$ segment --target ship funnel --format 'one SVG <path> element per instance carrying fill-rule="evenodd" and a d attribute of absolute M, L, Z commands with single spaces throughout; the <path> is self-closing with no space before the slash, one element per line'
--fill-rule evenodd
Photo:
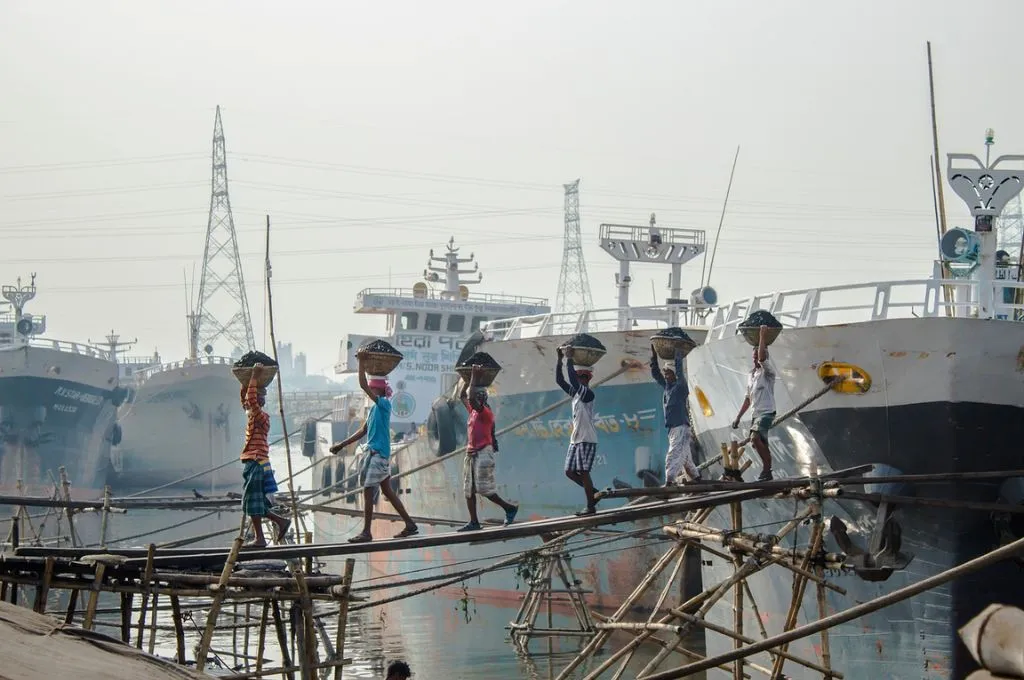
<path fill-rule="evenodd" d="M 940 250 L 942 258 L 949 262 L 963 263 L 976 262 L 980 253 L 980 240 L 974 232 L 959 228 L 952 228 L 943 235 L 940 244 Z"/>

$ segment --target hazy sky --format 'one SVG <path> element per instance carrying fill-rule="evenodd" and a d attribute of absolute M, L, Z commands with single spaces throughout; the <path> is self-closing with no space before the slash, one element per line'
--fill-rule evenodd
<path fill-rule="evenodd" d="M 50 337 L 95 341 L 111 330 L 139 339 L 139 352 L 179 357 L 185 353 L 185 275 L 201 265 L 209 198 L 211 135 L 215 106 L 223 107 L 231 195 L 256 336 L 264 339 L 263 214 L 273 217 L 274 300 L 278 335 L 308 352 L 311 372 L 331 371 L 342 335 L 382 330 L 383 317 L 353 315 L 352 298 L 364 286 L 409 286 L 419 278 L 429 250 L 454 237 L 476 254 L 485 278 L 477 290 L 554 297 L 561 257 L 563 183 L 579 177 L 583 233 L 595 307 L 615 306 L 615 263 L 596 246 L 601 222 L 644 224 L 654 211 L 661 225 L 707 229 L 712 240 L 735 148 L 742 148 L 712 281 L 724 301 L 755 292 L 883 278 L 927 277 L 934 251 L 925 41 L 933 41 L 941 150 L 981 153 L 984 128 L 996 128 L 998 153 L 1024 153 L 1020 45 L 1024 6 L 1021 2 L 582 2 L 100 2 L 0 2 L 0 272 L 5 283 L 37 271 L 40 293 L 28 311 L 47 314 Z M 663 301 L 668 271 L 636 270 L 632 302 Z M 960 199 L 947 192 L 950 226 L 966 223 Z M 700 261 L 683 271 L 687 291 L 700 281 Z"/>

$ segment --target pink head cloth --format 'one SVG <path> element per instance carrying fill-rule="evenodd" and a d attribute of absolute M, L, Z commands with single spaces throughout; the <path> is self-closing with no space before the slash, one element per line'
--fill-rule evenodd
<path fill-rule="evenodd" d="M 589 367 L 574 366 L 576 374 L 580 374 L 580 373 L 592 376 L 594 371 Z"/>
<path fill-rule="evenodd" d="M 385 395 L 390 398 L 393 393 L 385 377 L 371 377 L 368 382 L 370 388 L 385 390 Z"/>

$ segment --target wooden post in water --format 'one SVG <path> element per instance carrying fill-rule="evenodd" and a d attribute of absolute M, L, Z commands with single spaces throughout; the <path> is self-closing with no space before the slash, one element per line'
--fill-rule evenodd
<path fill-rule="evenodd" d="M 340 599 L 335 648 L 336 652 L 335 659 L 336 665 L 334 671 L 334 680 L 342 680 L 343 676 L 343 663 L 347 628 L 347 624 L 349 605 L 351 594 L 351 584 L 353 576 L 355 559 L 347 558 L 345 565 L 344 578 L 340 591 Z"/>
<path fill-rule="evenodd" d="M 42 579 L 37 590 L 34 606 L 34 611 L 41 614 L 45 613 L 46 603 L 48 598 L 49 590 L 55 567 L 55 558 L 48 556 L 45 560 L 45 565 Z"/>
<path fill-rule="evenodd" d="M 186 657 L 184 635 L 184 628 L 183 624 L 179 598 L 177 595 L 170 595 L 169 598 L 171 603 L 176 645 L 176 651 L 177 663 L 184 665 L 186 662 Z"/>
<path fill-rule="evenodd" d="M 76 531 L 75 531 L 73 519 L 74 512 L 70 505 L 71 498 L 70 493 L 70 484 L 65 467 L 61 466 L 59 469 L 60 480 L 62 491 L 63 500 L 68 504 L 66 507 L 66 514 L 68 522 L 70 539 L 73 547 L 78 547 L 79 543 Z"/>
<path fill-rule="evenodd" d="M 258 634 L 258 643 L 257 656 L 255 670 L 257 674 L 262 674 L 266 637 L 266 631 L 271 603 L 271 599 L 264 599 Z"/>
<path fill-rule="evenodd" d="M 82 628 L 86 630 L 92 630 L 93 624 L 98 602 L 98 598 L 105 571 L 106 565 L 102 562 L 97 562 L 95 568 L 95 577 L 89 594 L 89 598 Z"/>
<path fill-rule="evenodd" d="M 747 579 L 741 579 L 733 587 L 734 609 L 734 630 L 737 636 L 734 642 L 734 648 L 739 649 L 742 645 L 740 638 L 743 634 L 744 583 Z M 734 532 L 741 532 L 743 528 L 742 513 L 742 507 L 740 503 L 732 503 L 731 510 Z M 739 659 L 734 663 L 733 672 L 733 680 L 743 680 L 744 672 L 743 673 L 744 659 Z M 743 567 L 744 557 L 742 553 L 736 552 L 733 556 L 735 573 Z"/>
<path fill-rule="evenodd" d="M 272 611 L 278 642 L 282 655 L 282 666 L 289 669 L 292 665 L 291 657 L 289 650 L 288 637 L 282 617 L 280 607 L 277 601 L 273 599 L 272 604 Z M 294 671 L 286 671 L 287 680 L 294 680 Z"/>
<path fill-rule="evenodd" d="M 110 512 L 110 503 L 111 493 L 110 486 L 106 485 L 104 489 L 104 496 L 101 523 L 100 546 L 102 550 L 106 550 L 106 540 L 109 516 Z"/>
<path fill-rule="evenodd" d="M 243 512 L 238 534 L 234 540 L 232 547 L 223 569 L 218 583 L 209 588 L 215 592 L 210 608 L 206 624 L 197 653 L 196 666 L 197 671 L 202 672 L 205 667 L 208 653 L 211 645 L 213 633 L 226 590 L 226 585 L 230 577 L 244 540 L 244 535 L 246 516 Z"/>
<path fill-rule="evenodd" d="M 148 547 L 147 552 L 147 560 L 141 585 L 142 595 L 140 610 L 137 627 L 136 638 L 136 648 L 140 650 L 143 648 L 143 643 L 145 627 L 153 569 L 153 563 L 156 547 L 152 542 Z"/>

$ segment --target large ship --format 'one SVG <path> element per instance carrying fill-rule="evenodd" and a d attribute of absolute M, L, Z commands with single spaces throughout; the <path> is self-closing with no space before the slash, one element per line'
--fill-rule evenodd
<path fill-rule="evenodd" d="M 37 293 L 34 273 L 29 284 L 4 285 L 0 290 L 8 308 L 0 316 L 0 489 L 9 494 L 52 495 L 59 480 L 60 468 L 64 468 L 77 498 L 99 497 L 102 493 L 110 460 L 113 439 L 117 439 L 116 406 L 126 395 L 119 385 L 118 366 L 104 348 L 90 344 L 43 337 L 46 331 L 46 317 L 25 313 L 25 306 Z"/>
<path fill-rule="evenodd" d="M 188 488 L 217 489 L 238 484 L 238 468 L 227 464 L 238 457 L 244 443 L 245 415 L 240 406 L 239 384 L 231 372 L 232 358 L 213 355 L 212 347 L 203 347 L 205 354 L 200 355 L 198 345 L 198 316 L 189 315 L 189 352 L 185 359 L 163 363 L 158 353 L 148 362 L 133 361 L 129 365 L 125 383 L 128 387 L 128 394 L 118 413 L 122 439 L 113 456 L 111 484 L 118 492 L 146 489 L 169 484 L 207 470 L 220 467 L 215 471 L 181 483 Z"/>
<path fill-rule="evenodd" d="M 646 368 L 653 329 L 667 324 L 683 326 L 700 345 L 686 358 L 698 457 L 708 461 L 736 432 L 730 427 L 744 398 L 752 351 L 736 327 L 755 310 L 769 310 L 786 327 L 769 351 L 777 376 L 775 394 L 780 415 L 821 394 L 768 434 L 776 479 L 873 465 L 873 475 L 1019 470 L 1015 445 L 1024 433 L 1024 296 L 1019 258 L 996 250 L 993 220 L 1019 190 L 1024 175 L 968 156 L 950 156 L 949 182 L 970 207 L 975 228 L 945 230 L 932 278 L 776 292 L 716 307 L 713 291 L 702 289 L 681 300 L 676 273 L 669 304 L 655 309 L 628 306 L 629 262 L 665 263 L 666 251 L 690 245 L 702 251 L 702 232 L 601 225 L 601 247 L 621 262 L 619 307 L 568 316 L 542 314 L 489 322 L 463 351 L 485 350 L 504 367 L 490 391 L 499 427 L 529 418 L 561 398 L 552 378 L 556 348 L 573 332 L 589 332 L 609 350 L 595 370 L 594 383 L 625 369 L 596 388 L 601 441 L 593 475 L 598 486 L 654 485 L 663 481 L 665 441 L 659 393 Z M 829 611 L 841 610 L 918 581 L 985 552 L 1024 533 L 1012 516 L 977 511 L 839 499 L 826 504 L 830 521 L 824 549 L 850 556 L 849 573 L 838 580 L 846 595 L 828 594 Z M 973 665 L 954 632 L 989 603 L 1024 604 L 1017 587 L 1022 563 L 1007 561 L 831 631 L 831 662 L 835 669 L 894 678 L 960 678 Z M 498 493 L 522 503 L 524 519 L 569 514 L 579 505 L 580 493 L 560 476 L 569 407 L 564 406 L 499 437 Z M 595 607 L 619 605 L 661 549 L 622 544 L 614 553 L 574 550 L 574 563 Z M 465 518 L 458 456 L 400 481 L 406 505 L 415 516 Z M 942 500 L 1024 504 L 1021 478 L 925 485 L 868 485 L 864 490 L 902 497 L 916 494 Z M 368 565 L 375 571 L 391 574 L 422 567 L 424 559 L 455 568 L 466 559 L 478 563 L 536 545 L 521 541 L 492 546 L 451 547 L 415 555 L 377 553 Z M 747 607 L 745 629 L 781 633 L 792 598 L 792 575 L 768 568 L 748 581 L 759 610 L 759 621 Z M 517 604 L 522 594 L 513 573 L 484 574 L 471 588 L 474 598 Z M 437 433 L 400 448 L 393 457 L 393 470 L 422 465 L 449 449 Z M 744 505 L 744 525 L 775 528 L 792 519 L 792 505 L 753 501 Z M 329 503 L 356 508 L 362 498 L 351 478 L 354 460 L 347 455 L 333 474 L 349 483 L 343 494 L 328 489 Z M 358 520 L 326 516 L 316 524 L 334 541 L 358 530 Z M 703 582 L 720 583 L 734 573 L 732 561 L 703 557 Z M 822 662 L 817 639 L 792 644 L 791 653 Z M 708 632 L 708 654 L 732 649 L 733 640 Z M 733 608 L 712 608 L 709 620 L 731 629 Z M 731 527 L 725 509 L 707 519 L 709 527 Z M 806 600 L 798 621 L 818 618 L 817 604 Z M 842 387 L 821 393 L 826 380 L 837 375 L 847 379 Z M 812 677 L 812 672 L 790 663 L 788 677 Z M 483 517 L 499 519 L 499 511 L 482 502 Z M 398 529 L 380 521 L 377 536 Z M 755 456 L 749 479 L 761 469 Z M 767 656 L 750 660 L 771 667 Z M 965 159 L 978 167 L 959 167 Z"/>
<path fill-rule="evenodd" d="M 401 481 L 399 490 L 411 514 L 454 522 L 468 517 L 462 489 L 462 455 L 432 464 L 465 443 L 466 413 L 454 397 L 457 378 L 453 363 L 482 348 L 504 367 L 490 390 L 498 431 L 522 420 L 524 424 L 498 437 L 498 494 L 520 504 L 520 520 L 570 515 L 584 504 L 583 492 L 563 476 L 563 461 L 568 439 L 570 405 L 553 406 L 565 396 L 554 384 L 556 347 L 577 331 L 586 331 L 602 341 L 608 353 L 595 367 L 596 423 L 600 440 L 592 474 L 598 487 L 654 486 L 662 483 L 665 442 L 660 388 L 651 381 L 649 332 L 640 329 L 641 322 L 649 328 L 683 325 L 697 342 L 703 339 L 702 324 L 715 293 L 706 287 L 683 299 L 680 292 L 681 266 L 705 252 L 705 236 L 702 230 L 658 228 L 653 215 L 649 226 L 604 225 L 601 232 L 605 251 L 619 261 L 619 308 L 557 315 L 536 300 L 528 313 L 504 319 L 492 296 L 458 295 L 457 255 L 449 248 L 444 295 L 432 294 L 425 284 L 382 305 L 375 291 L 364 291 L 356 301 L 356 311 L 373 310 L 387 315 L 392 341 L 407 356 L 390 377 L 395 391 L 393 472 L 428 466 Z M 592 551 L 576 546 L 573 563 L 595 607 L 614 607 L 627 594 L 658 555 L 659 546 L 642 538 Z M 397 574 L 421 567 L 424 560 L 453 565 L 464 560 L 482 562 L 538 546 L 535 539 L 491 545 L 454 546 L 420 555 L 408 553 L 375 553 L 366 564 L 374 574 Z M 320 482 L 330 506 L 359 509 L 362 498 L 354 478 L 360 458 L 356 451 L 345 451 L 334 461 L 327 452 L 331 440 L 340 440 L 337 424 L 320 423 L 314 455 L 323 460 Z M 629 307 L 630 265 L 648 263 L 671 268 L 671 292 L 667 307 Z M 523 595 L 522 585 L 510 572 L 485 573 L 471 590 L 475 600 L 513 608 Z M 326 512 L 317 516 L 318 541 L 339 541 L 358 531 L 358 520 Z M 431 390 L 421 392 L 415 404 L 430 403 L 428 410 L 401 409 L 407 386 L 421 384 L 402 371 L 431 370 Z M 366 403 L 348 401 L 337 409 L 335 420 L 346 422 L 342 434 L 355 430 L 365 417 Z M 436 350 L 434 338 L 422 330 L 421 318 L 435 334 L 442 328 L 463 331 Z M 354 351 L 364 336 L 356 336 L 342 344 L 345 367 L 354 367 Z M 480 501 L 481 520 L 501 521 L 502 512 L 487 501 Z M 412 423 L 427 423 L 412 434 L 401 421 L 399 411 L 412 411 Z M 385 537 L 401 528 L 381 521 L 374 535 Z M 451 530 L 443 525 L 420 527 L 423 532 Z M 600 507 L 615 507 L 624 501 L 607 500 Z M 407 332 L 421 335 L 418 341 L 403 337 Z"/>

